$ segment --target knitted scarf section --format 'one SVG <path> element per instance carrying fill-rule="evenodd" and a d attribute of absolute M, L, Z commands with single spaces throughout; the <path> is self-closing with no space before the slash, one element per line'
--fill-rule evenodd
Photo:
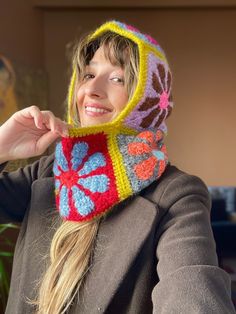
<path fill-rule="evenodd" d="M 149 131 L 140 132 L 137 136 L 119 134 L 115 135 L 109 135 L 101 133 L 79 137 L 67 138 L 63 138 L 61 142 L 56 147 L 54 168 L 56 191 L 56 203 L 63 218 L 67 220 L 76 221 L 84 221 L 103 214 L 112 208 L 112 206 L 122 201 L 131 195 L 139 192 L 155 180 L 159 178 L 165 169 L 167 162 L 166 148 L 162 141 L 162 133 L 159 129 L 156 133 Z"/>
<path fill-rule="evenodd" d="M 57 208 L 63 220 L 75 221 L 79 222 L 91 220 L 97 217 L 104 215 L 116 205 L 130 196 L 138 193 L 162 175 L 168 163 L 166 148 L 163 142 L 164 136 L 167 131 L 165 120 L 169 115 L 173 106 L 171 91 L 171 75 L 165 55 L 159 44 L 150 35 L 144 34 L 132 26 L 116 21 L 110 21 L 99 27 L 87 40 L 92 40 L 106 31 L 113 31 L 132 40 L 139 46 L 139 76 L 137 86 L 133 96 L 120 114 L 112 121 L 101 125 L 79 128 L 73 127 L 69 129 L 69 137 L 62 137 L 56 146 L 53 170 L 55 179 L 55 195 Z M 76 79 L 77 79 L 75 69 L 70 82 L 68 105 L 68 122 L 71 123 L 72 119 L 69 109 L 72 105 L 72 101 Z"/>

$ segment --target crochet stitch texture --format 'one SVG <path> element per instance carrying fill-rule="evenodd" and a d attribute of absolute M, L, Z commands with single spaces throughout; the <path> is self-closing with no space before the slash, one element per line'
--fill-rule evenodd
<path fill-rule="evenodd" d="M 77 221 L 87 221 L 105 214 L 116 204 L 132 195 L 136 194 L 159 178 L 165 170 L 168 161 L 166 148 L 162 140 L 167 131 L 165 120 L 170 115 L 173 105 L 171 90 L 171 74 L 165 54 L 161 47 L 150 35 L 142 33 L 132 26 L 116 21 L 109 21 L 99 27 L 92 35 L 88 37 L 88 41 L 98 37 L 106 31 L 111 31 L 128 38 L 137 44 L 139 52 L 139 75 L 136 89 L 132 97 L 123 110 L 114 120 L 104 124 L 80 128 L 74 127 L 69 130 L 69 137 L 63 137 L 56 146 L 53 170 L 55 178 L 55 190 L 56 204 L 60 214 L 64 220 Z M 68 103 L 68 123 L 73 124 L 69 112 L 72 102 L 76 80 L 77 80 L 75 70 L 70 81 Z"/>

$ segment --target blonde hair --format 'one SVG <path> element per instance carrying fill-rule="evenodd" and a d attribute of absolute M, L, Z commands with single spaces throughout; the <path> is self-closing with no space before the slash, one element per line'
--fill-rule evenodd
<path fill-rule="evenodd" d="M 32 313 L 43 314 L 60 314 L 65 313 L 72 304 L 73 300 L 77 294 L 79 301 L 79 290 L 85 276 L 92 264 L 92 254 L 98 229 L 99 224 L 102 219 L 95 220 L 87 222 L 80 222 L 62 221 L 59 215 L 54 221 L 54 223 L 59 221 L 59 225 L 53 237 L 49 253 L 50 263 L 43 277 L 41 277 L 37 284 L 39 290 L 36 300 L 28 300 L 29 304 L 36 306 L 36 310 Z M 49 258 L 46 254 L 42 259 L 42 261 Z"/>
<path fill-rule="evenodd" d="M 66 312 L 72 303 L 76 295 L 79 299 L 79 291 L 86 274 L 92 262 L 92 255 L 98 229 L 100 222 L 106 216 L 87 222 L 75 222 L 63 221 L 53 236 L 50 251 L 50 263 L 44 275 L 38 284 L 40 286 L 37 299 L 27 301 L 31 304 L 37 307 L 35 314 L 62 314 Z M 81 40 L 78 44 L 74 54 L 73 62 L 73 66 L 76 70 L 76 80 L 79 85 L 79 83 L 86 65 L 92 58 L 95 52 L 100 46 L 104 46 L 104 51 L 106 56 L 111 62 L 119 65 L 125 69 L 125 84 L 130 97 L 136 86 L 138 74 L 138 52 L 136 44 L 130 41 L 130 40 L 112 32 L 106 32 L 100 37 L 88 43 L 87 37 Z M 75 96 L 70 114 L 73 119 L 75 124 L 79 125 L 79 117 L 76 108 Z"/>

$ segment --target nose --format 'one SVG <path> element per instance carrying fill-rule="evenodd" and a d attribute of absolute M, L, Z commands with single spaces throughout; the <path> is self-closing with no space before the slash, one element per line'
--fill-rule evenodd
<path fill-rule="evenodd" d="M 88 81 L 87 82 L 85 86 L 85 93 L 87 96 L 100 98 L 104 98 L 106 95 L 105 88 L 105 84 L 104 80 L 100 77 L 96 77 Z"/>

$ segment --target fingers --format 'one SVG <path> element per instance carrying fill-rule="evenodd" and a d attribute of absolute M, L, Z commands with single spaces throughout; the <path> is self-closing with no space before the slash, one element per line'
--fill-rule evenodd
<path fill-rule="evenodd" d="M 33 105 L 22 110 L 21 113 L 27 118 L 33 118 L 36 127 L 43 130 L 51 130 L 51 131 L 61 135 L 62 136 L 67 136 L 69 135 L 68 130 L 68 124 L 55 116 L 52 112 L 48 110 L 42 111 L 37 106 Z"/>
<path fill-rule="evenodd" d="M 43 116 L 42 112 L 40 110 L 37 106 L 33 105 L 34 106 L 27 107 L 21 110 L 16 112 L 14 115 L 18 117 L 23 116 L 24 118 L 31 119 L 33 118 L 34 120 L 34 122 L 37 128 L 43 128 L 42 120 Z"/>
<path fill-rule="evenodd" d="M 43 111 L 43 122 L 45 126 L 53 132 L 59 133 L 61 135 L 68 135 L 68 128 L 67 123 L 56 117 L 55 116 L 52 112 L 48 111 Z"/>

